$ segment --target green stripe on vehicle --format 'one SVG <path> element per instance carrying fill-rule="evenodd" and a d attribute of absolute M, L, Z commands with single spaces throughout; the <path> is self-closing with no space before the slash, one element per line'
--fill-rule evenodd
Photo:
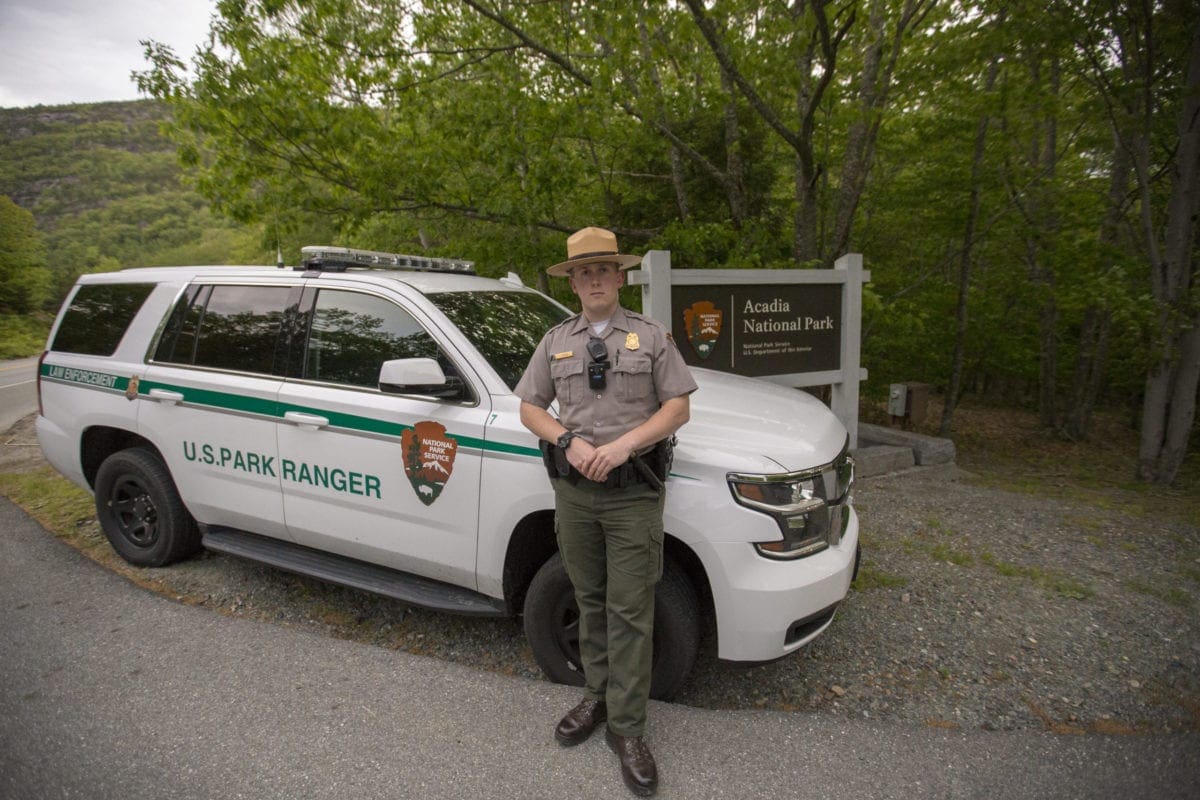
<path fill-rule="evenodd" d="M 399 437 L 413 426 L 370 417 L 305 406 L 283 403 L 274 400 L 152 381 L 140 380 L 137 387 L 139 397 L 147 398 L 152 388 L 181 393 L 185 403 L 236 412 L 263 416 L 275 421 L 282 421 L 287 412 L 298 412 L 322 416 L 329 420 L 330 426 L 352 431 Z M 83 386 L 124 392 L 128 387 L 130 378 L 112 374 L 43 363 L 41 374 L 50 379 L 79 384 Z M 540 458 L 540 451 L 536 448 L 501 442 L 491 442 L 479 438 L 447 433 L 462 447 L 482 451 Z"/>

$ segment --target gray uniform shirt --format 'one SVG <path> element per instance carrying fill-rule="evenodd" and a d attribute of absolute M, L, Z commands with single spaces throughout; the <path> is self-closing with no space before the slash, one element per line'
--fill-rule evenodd
<path fill-rule="evenodd" d="M 650 418 L 666 400 L 691 393 L 697 386 L 687 366 L 664 325 L 650 318 L 618 307 L 601 337 L 606 344 L 610 364 L 604 391 L 591 390 L 588 385 L 587 366 L 591 360 L 587 352 L 587 343 L 593 334 L 585 316 L 579 314 L 550 329 L 542 339 L 514 392 L 521 400 L 545 409 L 554 399 L 558 399 L 560 420 L 565 427 L 597 446 L 609 443 Z"/>

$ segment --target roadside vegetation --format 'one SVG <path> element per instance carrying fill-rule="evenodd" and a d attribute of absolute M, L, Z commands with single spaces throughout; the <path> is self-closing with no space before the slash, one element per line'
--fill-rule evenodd
<path fill-rule="evenodd" d="M 1127 409 L 1138 435 L 1123 438 L 1118 481 L 1190 486 L 1198 375 L 1184 354 L 1200 352 L 1195 215 L 1187 209 L 1200 189 L 1200 36 L 1196 0 L 1126 5 L 1063 0 L 1032 2 L 758 3 L 592 4 L 285 0 L 252 0 L 217 8 L 209 41 L 188 61 L 157 41 L 146 45 L 146 68 L 135 76 L 148 101 L 0 110 L 0 315 L 54 310 L 78 273 L 123 267 L 183 263 L 296 263 L 301 246 L 323 243 L 471 259 L 489 277 L 515 272 L 526 282 L 573 302 L 564 284 L 551 285 L 542 270 L 561 256 L 564 233 L 592 223 L 611 227 L 628 251 L 669 250 L 677 267 L 729 269 L 829 267 L 846 252 L 861 252 L 872 277 L 864 295 L 863 397 L 882 400 L 893 381 L 922 381 L 944 394 L 932 427 L 966 446 L 974 424 L 959 407 L 974 402 L 1033 410 L 1032 437 L 1048 446 L 1003 481 L 1055 479 L 1072 442 L 1105 442 L 1103 409 Z M 1100 473 L 1088 485 L 1100 491 L 1114 479 Z M 638 306 L 636 286 L 624 300 Z"/>
<path fill-rule="evenodd" d="M 42 311 L 22 315 L 12 314 L 0 314 L 0 360 L 21 358 L 38 355 L 44 347 L 54 317 L 48 312 Z"/>

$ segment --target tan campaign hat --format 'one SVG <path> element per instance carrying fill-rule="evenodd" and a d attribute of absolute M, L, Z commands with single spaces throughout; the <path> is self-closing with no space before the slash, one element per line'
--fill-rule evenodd
<path fill-rule="evenodd" d="M 611 231 L 596 227 L 586 227 L 572 234 L 567 240 L 567 260 L 549 267 L 546 271 L 551 276 L 567 277 L 570 269 L 579 265 L 603 262 L 615 263 L 623 270 L 642 263 L 642 256 L 619 254 L 616 237 Z"/>

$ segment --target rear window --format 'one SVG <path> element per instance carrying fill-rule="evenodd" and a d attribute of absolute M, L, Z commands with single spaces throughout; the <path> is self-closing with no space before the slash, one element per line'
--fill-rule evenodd
<path fill-rule="evenodd" d="M 50 349 L 54 351 L 89 355 L 110 356 L 115 352 L 125 332 L 153 289 L 154 283 L 121 283 L 117 284 L 91 284 L 80 287 L 65 314 Z"/>

